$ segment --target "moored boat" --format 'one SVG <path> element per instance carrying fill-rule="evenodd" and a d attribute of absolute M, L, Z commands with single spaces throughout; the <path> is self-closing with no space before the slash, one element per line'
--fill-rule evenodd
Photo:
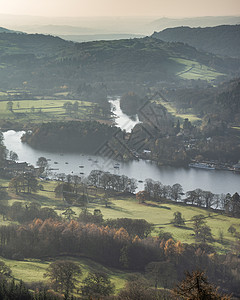
<path fill-rule="evenodd" d="M 189 167 L 198 168 L 211 170 L 215 170 L 215 167 L 212 165 L 205 163 L 191 163 L 190 162 Z"/>

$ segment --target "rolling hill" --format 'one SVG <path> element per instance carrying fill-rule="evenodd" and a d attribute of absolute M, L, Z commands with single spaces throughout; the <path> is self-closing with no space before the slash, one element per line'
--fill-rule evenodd
<path fill-rule="evenodd" d="M 186 43 L 200 50 L 212 53 L 219 55 L 235 57 L 240 57 L 240 25 L 221 25 L 223 26 L 209 27 L 203 28 L 199 27 L 197 28 L 183 27 L 169 28 L 164 30 L 160 32 L 153 32 L 155 33 L 151 36 L 168 42 L 181 42 Z"/>
<path fill-rule="evenodd" d="M 60 38 L 47 35 L 33 34 L 0 33 L 0 77 L 2 89 L 19 88 L 35 89 L 39 91 L 49 90 L 63 86 L 67 86 L 72 90 L 76 90 L 80 83 L 105 83 L 110 90 L 128 89 L 138 85 L 151 85 L 157 82 L 168 82 L 179 81 L 184 78 L 183 73 L 193 74 L 186 79 L 198 79 L 205 76 L 207 70 L 211 72 L 210 81 L 224 74 L 234 75 L 240 71 L 240 60 L 227 58 L 220 58 L 214 55 L 199 51 L 191 46 L 176 42 L 171 43 L 150 37 L 108 41 L 99 41 L 83 43 L 76 43 L 65 41 Z M 198 75 L 191 73 L 192 69 L 197 70 Z"/>

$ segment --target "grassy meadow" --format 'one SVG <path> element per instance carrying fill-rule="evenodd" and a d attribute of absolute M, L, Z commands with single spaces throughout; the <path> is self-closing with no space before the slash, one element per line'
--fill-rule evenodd
<path fill-rule="evenodd" d="M 109 204 L 107 208 L 103 200 L 104 196 L 99 191 L 97 193 L 93 192 L 89 192 L 89 201 L 87 208 L 92 212 L 96 209 L 100 209 L 104 219 L 117 218 L 123 218 L 144 219 L 155 226 L 152 235 L 156 236 L 160 230 L 171 232 L 175 240 L 179 240 L 185 243 L 194 243 L 194 231 L 193 233 L 191 218 L 196 215 L 203 214 L 206 218 L 205 220 L 207 224 L 211 228 L 214 239 L 213 245 L 219 253 L 225 253 L 231 249 L 231 245 L 235 238 L 228 232 L 228 228 L 232 225 L 240 232 L 240 219 L 229 217 L 225 215 L 194 206 L 168 201 L 164 203 L 159 203 L 147 201 L 143 204 L 139 204 L 135 197 L 121 197 L 116 195 L 109 199 Z M 43 207 L 50 207 L 56 210 L 59 215 L 66 209 L 66 205 L 60 198 L 56 198 L 54 191 L 57 182 L 51 181 L 41 181 L 44 187 L 44 190 L 34 194 L 25 194 L 15 195 L 15 193 L 9 191 L 9 197 L 8 204 L 11 205 L 16 201 L 27 202 L 37 202 Z M 179 210 L 186 221 L 186 225 L 181 227 L 177 227 L 172 224 L 173 217 L 173 213 Z M 73 206 L 71 207 L 75 212 L 77 217 L 81 211 L 81 207 Z M 223 243 L 220 242 L 220 230 L 223 234 Z M 0 182 L 4 187 L 8 184 L 5 180 Z M 10 221 L 2 221 L 1 217 L 1 224 L 9 224 Z"/>
<path fill-rule="evenodd" d="M 172 60 L 173 60 L 183 65 L 184 65 L 184 70 L 176 74 L 179 76 L 184 79 L 192 80 L 190 79 L 196 80 L 200 79 L 201 80 L 206 80 L 210 82 L 210 81 L 214 80 L 219 76 L 224 76 L 225 74 L 217 72 L 215 69 L 206 66 L 199 63 L 200 62 L 185 59 L 181 58 L 172 58 Z"/>
<path fill-rule="evenodd" d="M 81 288 L 81 283 L 89 272 L 97 271 L 102 272 L 108 274 L 111 281 L 115 286 L 115 293 L 118 293 L 124 286 L 127 279 L 129 275 L 135 273 L 128 272 L 106 267 L 91 260 L 87 258 L 81 257 L 78 258 L 74 257 L 63 256 L 52 259 L 45 260 L 35 259 L 25 259 L 24 261 L 8 260 L 10 259 L 0 258 L 0 259 L 6 263 L 6 265 L 10 267 L 12 271 L 12 277 L 17 281 L 21 280 L 27 283 L 31 284 L 35 282 L 41 282 L 48 283 L 48 278 L 44 276 L 49 265 L 51 263 L 57 260 L 68 260 L 73 262 L 77 264 L 81 267 L 82 273 L 78 281 L 77 288 Z"/>
<path fill-rule="evenodd" d="M 0 120 L 4 120 L 13 121 L 23 124 L 30 123 L 39 123 L 51 121 L 60 121 L 76 119 L 83 120 L 88 120 L 92 114 L 92 106 L 95 105 L 91 102 L 82 101 L 78 101 L 79 107 L 78 112 L 71 113 L 67 113 L 63 106 L 65 102 L 70 102 L 73 104 L 76 100 L 63 99 L 45 98 L 44 99 L 24 100 L 11 100 L 13 103 L 13 112 L 7 110 L 7 102 L 10 100 L 0 100 Z"/>
<path fill-rule="evenodd" d="M 174 117 L 181 120 L 180 121 L 182 124 L 184 120 L 184 119 L 188 118 L 190 122 L 194 124 L 194 123 L 198 123 L 202 122 L 202 119 L 197 116 L 189 111 L 188 113 L 179 113 L 176 108 L 172 102 L 167 102 L 162 99 L 161 99 L 157 101 L 153 100 L 156 102 L 162 105 L 167 109 L 168 113 L 169 113 Z"/>
<path fill-rule="evenodd" d="M 203 214 L 206 218 L 206 223 L 211 228 L 213 236 L 215 240 L 212 244 L 218 251 L 223 253 L 229 250 L 234 239 L 227 229 L 232 225 L 239 231 L 240 229 L 240 219 L 233 218 L 193 206 L 186 206 L 181 204 L 167 203 L 161 203 L 157 204 L 152 202 L 148 202 L 144 204 L 139 204 L 136 199 L 132 198 L 126 199 L 111 199 L 111 203 L 109 209 L 100 204 L 90 204 L 89 207 L 90 211 L 96 209 L 100 209 L 105 219 L 112 218 L 123 218 L 144 219 L 149 222 L 154 224 L 154 230 L 152 235 L 157 235 L 160 230 L 171 232 L 174 238 L 175 239 L 185 243 L 194 243 L 194 239 L 191 218 L 198 214 Z M 170 223 L 173 221 L 173 213 L 179 210 L 186 221 L 186 226 L 177 227 Z M 220 229 L 223 233 L 223 244 L 220 243 L 219 238 L 219 233 Z M 76 210 L 77 214 L 80 211 Z"/>

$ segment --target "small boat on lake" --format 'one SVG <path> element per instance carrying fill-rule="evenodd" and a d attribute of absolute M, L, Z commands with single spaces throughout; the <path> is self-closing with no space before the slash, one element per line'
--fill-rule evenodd
<path fill-rule="evenodd" d="M 189 166 L 190 167 L 204 169 L 211 170 L 215 170 L 215 167 L 213 165 L 205 163 L 190 163 Z"/>

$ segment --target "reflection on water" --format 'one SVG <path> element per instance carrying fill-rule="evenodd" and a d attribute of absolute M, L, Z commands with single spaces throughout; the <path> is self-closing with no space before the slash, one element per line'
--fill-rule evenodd
<path fill-rule="evenodd" d="M 207 170 L 190 168 L 190 169 L 167 167 L 159 167 L 154 163 L 145 160 L 127 162 L 125 163 L 121 162 L 118 166 L 120 168 L 114 168 L 118 162 L 102 157 L 76 153 L 55 153 L 33 149 L 26 144 L 21 143 L 20 138 L 23 132 L 16 132 L 11 130 L 4 133 L 4 142 L 8 150 L 15 151 L 19 157 L 19 161 L 25 161 L 36 166 L 37 159 L 42 156 L 49 159 L 50 168 L 59 169 L 52 172 L 71 174 L 75 174 L 85 176 L 89 174 L 91 170 L 96 169 L 107 171 L 115 174 L 124 175 L 142 181 L 148 178 L 159 181 L 167 185 L 172 185 L 179 182 L 183 187 L 185 192 L 197 188 L 211 191 L 214 193 L 226 193 L 230 192 L 231 194 L 236 192 L 240 193 L 240 174 L 236 174 L 228 171 Z M 144 186 L 144 182 L 142 183 L 138 183 L 138 190 L 142 190 Z"/>

